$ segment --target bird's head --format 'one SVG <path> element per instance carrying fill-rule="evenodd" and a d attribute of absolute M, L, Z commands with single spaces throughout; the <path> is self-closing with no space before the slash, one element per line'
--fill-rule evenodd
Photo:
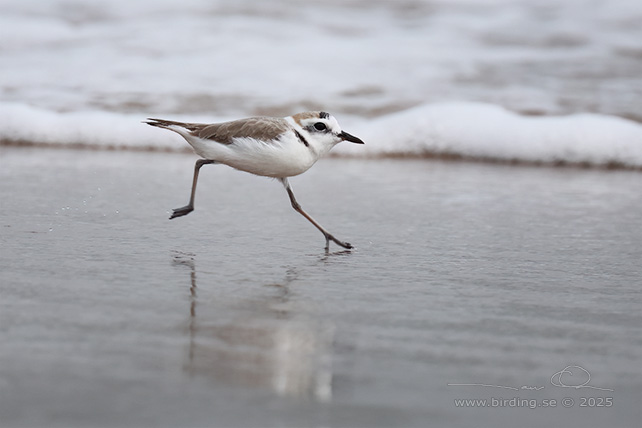
<path fill-rule="evenodd" d="M 330 149 L 339 142 L 346 141 L 358 144 L 365 144 L 362 140 L 342 130 L 338 122 L 333 116 L 326 112 L 320 111 L 297 113 L 292 118 L 297 125 L 301 128 L 300 131 L 304 134 L 303 137 L 309 140 L 311 144 L 326 151 Z"/>

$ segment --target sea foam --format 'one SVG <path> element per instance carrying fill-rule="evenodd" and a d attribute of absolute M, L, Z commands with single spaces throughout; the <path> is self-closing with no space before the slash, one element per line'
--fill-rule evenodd
<path fill-rule="evenodd" d="M 426 104 L 373 119 L 365 119 L 354 117 L 338 118 L 343 127 L 367 142 L 363 147 L 342 143 L 333 150 L 336 155 L 363 157 L 451 157 L 479 160 L 555 164 L 580 164 L 594 166 L 616 166 L 642 169 L 642 125 L 619 117 L 593 114 L 580 114 L 565 116 L 523 116 L 491 104 L 463 102 Z M 0 118 L 0 137 L 3 143 L 105 149 L 184 151 L 189 147 L 177 135 L 150 127 L 140 122 L 146 118 L 135 115 L 99 111 L 58 113 L 18 104 L 0 104 L 3 114 Z M 172 114 L 171 119 L 208 122 L 224 121 L 231 118 L 198 116 L 178 117 Z"/>
<path fill-rule="evenodd" d="M 642 124 L 612 116 L 592 114 L 579 114 L 564 116 L 523 116 L 491 104 L 463 102 L 454 103 L 426 104 L 372 121 L 355 124 L 356 132 L 368 143 L 362 154 L 397 156 L 436 156 L 501 161 L 513 161 L 535 163 L 559 163 L 613 166 L 642 167 Z M 360 152 L 356 147 L 345 147 L 346 152 L 352 154 Z"/>

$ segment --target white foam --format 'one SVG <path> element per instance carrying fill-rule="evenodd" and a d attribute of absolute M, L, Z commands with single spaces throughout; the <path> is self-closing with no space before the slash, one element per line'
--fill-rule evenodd
<path fill-rule="evenodd" d="M 334 149 L 335 153 L 361 157 L 380 156 L 428 156 L 451 155 L 474 159 L 552 163 L 582 163 L 596 166 L 614 164 L 637 168 L 642 167 L 642 125 L 617 117 L 589 114 L 554 117 L 539 117 L 521 116 L 489 103 L 449 103 L 427 104 L 400 112 L 368 120 L 353 118 L 341 121 L 344 128 L 364 140 L 366 145 L 341 144 Z M 0 104 L 3 114 L 0 118 L 0 130 L 5 141 L 47 144 L 59 146 L 83 146 L 99 148 L 147 149 L 177 151 L 187 149 L 187 144 L 174 134 L 140 123 L 145 118 L 137 115 L 100 112 L 82 112 L 58 113 L 17 104 Z M 184 118 L 173 116 L 174 119 L 206 122 L 229 119 L 197 117 Z"/>
<path fill-rule="evenodd" d="M 642 125 L 619 117 L 591 114 L 537 117 L 519 115 L 497 106 L 479 103 L 441 103 L 424 105 L 368 122 L 354 123 L 355 132 L 368 143 L 363 149 L 344 146 L 340 149 L 349 154 L 394 155 L 453 155 L 476 159 L 553 163 L 563 162 L 596 165 L 618 164 L 633 167 L 642 167 Z"/>
<path fill-rule="evenodd" d="M 56 146 L 78 146 L 100 148 L 109 148 L 138 149 L 147 148 L 172 150 L 177 147 L 176 141 L 163 133 L 153 133 L 150 127 L 141 123 L 142 118 L 129 115 L 97 111 L 60 113 L 18 104 L 0 103 L 0 108 L 3 113 L 0 117 L 0 136 L 4 142 L 30 144 L 42 144 Z"/>

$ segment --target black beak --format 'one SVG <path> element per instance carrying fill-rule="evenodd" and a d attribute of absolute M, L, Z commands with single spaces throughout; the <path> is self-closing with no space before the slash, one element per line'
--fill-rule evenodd
<path fill-rule="evenodd" d="M 337 135 L 343 140 L 358 144 L 365 144 L 362 140 L 344 131 L 343 131 Z"/>

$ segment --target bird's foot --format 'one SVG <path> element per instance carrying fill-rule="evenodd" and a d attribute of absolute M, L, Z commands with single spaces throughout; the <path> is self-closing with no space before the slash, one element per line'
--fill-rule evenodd
<path fill-rule="evenodd" d="M 325 251 L 328 252 L 329 250 L 329 246 L 330 240 L 331 240 L 338 245 L 344 248 L 349 250 L 354 248 L 350 243 L 344 242 L 337 239 L 333 236 L 329 234 L 325 236 L 326 240 L 326 242 Z"/>
<path fill-rule="evenodd" d="M 186 205 L 186 206 L 174 209 L 172 215 L 170 216 L 170 220 L 175 218 L 178 217 L 183 216 L 188 214 L 194 210 L 194 207 L 191 205 Z"/>

